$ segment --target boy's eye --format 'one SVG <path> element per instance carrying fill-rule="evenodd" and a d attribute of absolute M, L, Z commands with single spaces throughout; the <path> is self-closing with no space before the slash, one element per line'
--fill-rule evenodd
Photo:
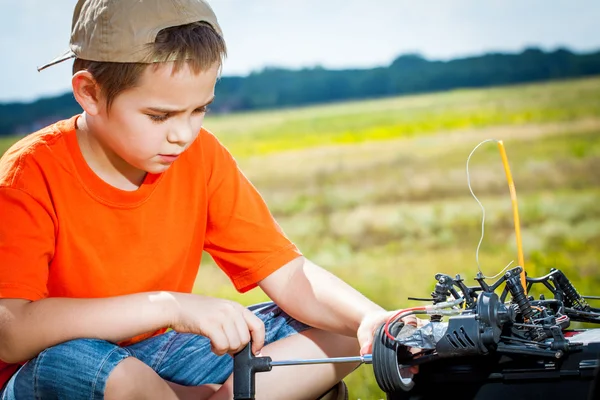
<path fill-rule="evenodd" d="M 207 106 L 203 106 L 203 107 L 198 108 L 194 110 L 194 113 L 204 113 L 208 112 L 208 108 Z"/>
<path fill-rule="evenodd" d="M 158 123 L 166 121 L 170 116 L 171 118 L 171 114 L 167 113 L 165 114 L 146 114 L 152 121 Z M 203 106 L 205 107 L 201 107 L 194 110 L 193 113 L 198 114 L 206 113 L 208 110 L 208 106 Z"/>
<path fill-rule="evenodd" d="M 162 122 L 168 119 L 170 115 L 166 114 L 157 115 L 155 114 L 147 114 L 152 121 L 155 122 Z"/>

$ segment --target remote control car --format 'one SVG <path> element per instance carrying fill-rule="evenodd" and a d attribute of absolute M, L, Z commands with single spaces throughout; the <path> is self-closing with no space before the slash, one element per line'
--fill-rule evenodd
<path fill-rule="evenodd" d="M 527 295 L 520 279 L 522 268 L 517 267 L 507 271 L 496 283 L 488 285 L 480 274 L 476 279 L 480 285 L 467 287 L 460 276 L 436 275 L 437 282 L 429 300 L 434 304 L 400 311 L 377 331 L 372 360 L 376 380 L 381 389 L 388 394 L 388 399 L 432 399 L 455 391 L 467 399 L 505 399 L 556 398 L 593 399 L 594 381 L 598 379 L 600 352 L 600 329 L 568 329 L 571 321 L 600 324 L 600 309 L 591 307 L 560 270 L 554 269 L 547 275 L 537 278 L 526 278 L 528 292 L 534 284 L 544 285 L 552 294 L 552 298 L 545 298 L 542 294 L 537 300 Z M 400 319 L 412 314 L 430 314 L 431 321 L 419 328 L 403 324 Z M 412 376 L 405 367 L 419 365 L 419 373 Z M 494 291 L 503 287 L 499 297 Z M 442 321 L 442 316 L 449 316 L 447 323 Z M 509 293 L 512 298 L 510 302 L 505 301 Z"/>

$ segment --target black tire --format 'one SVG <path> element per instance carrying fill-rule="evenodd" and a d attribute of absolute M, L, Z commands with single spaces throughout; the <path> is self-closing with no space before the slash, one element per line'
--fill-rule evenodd
<path fill-rule="evenodd" d="M 413 388 L 414 384 L 411 373 L 400 370 L 399 365 L 404 361 L 410 359 L 411 355 L 408 348 L 393 341 L 385 334 L 384 325 L 381 325 L 378 329 L 375 335 L 373 347 L 373 367 L 376 380 L 381 390 L 388 394 L 394 393 L 400 391 L 408 392 Z M 389 329 L 392 336 L 396 337 L 404 325 L 402 322 L 397 322 L 390 325 Z"/>

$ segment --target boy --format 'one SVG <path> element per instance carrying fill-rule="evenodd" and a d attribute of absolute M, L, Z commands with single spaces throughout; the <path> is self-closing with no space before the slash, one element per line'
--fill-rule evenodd
<path fill-rule="evenodd" d="M 255 189 L 238 169 L 234 159 L 212 134 L 201 127 L 205 113 L 214 96 L 214 88 L 226 49 L 216 17 L 204 0 L 79 0 L 74 11 L 70 51 L 49 65 L 75 57 L 71 87 L 83 113 L 34 133 L 14 145 L 0 160 L 0 345 L 2 399 L 56 398 L 159 399 L 232 399 L 232 356 L 252 340 L 253 350 L 277 359 L 349 356 L 369 352 L 374 331 L 389 314 L 323 269 L 308 261 L 281 231 Z M 356 366 L 327 364 L 284 368 L 257 375 L 257 399 L 318 399 Z M 241 293 L 259 285 L 274 303 L 246 308 L 232 301 L 190 294 L 203 250 L 208 251 Z"/>

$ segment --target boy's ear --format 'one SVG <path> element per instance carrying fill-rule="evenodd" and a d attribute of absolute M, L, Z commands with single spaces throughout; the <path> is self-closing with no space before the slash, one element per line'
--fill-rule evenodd
<path fill-rule="evenodd" d="M 101 99 L 102 99 L 100 87 L 90 72 L 86 70 L 82 70 L 75 73 L 72 78 L 72 85 L 74 96 L 76 100 L 88 115 L 98 115 L 101 110 Z"/>

